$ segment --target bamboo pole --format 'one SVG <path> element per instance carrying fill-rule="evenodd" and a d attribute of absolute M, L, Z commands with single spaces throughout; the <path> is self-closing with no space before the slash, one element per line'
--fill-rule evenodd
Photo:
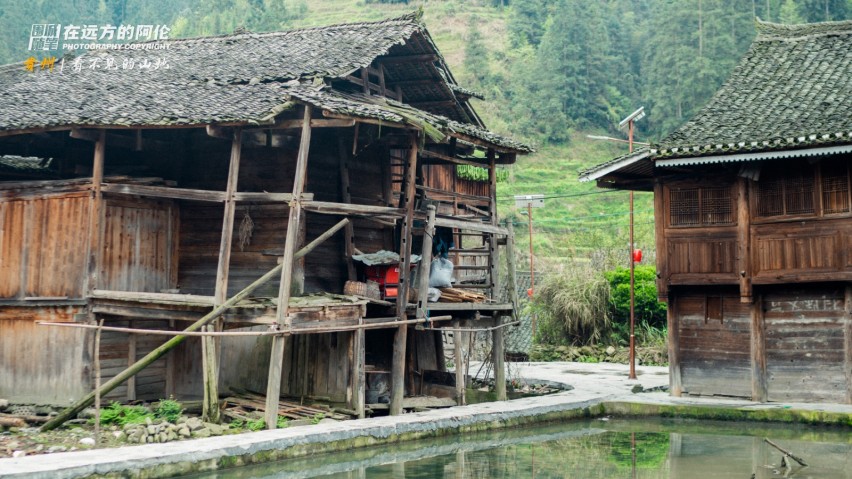
<path fill-rule="evenodd" d="M 142 358 L 96 390 L 91 392 L 63 411 L 53 419 L 42 426 L 40 430 L 45 432 L 56 428 L 91 404 L 97 394 L 105 395 L 139 372 L 185 340 L 188 336 L 178 335 L 171 339 Z M 221 305 L 217 306 L 209 313 L 185 329 L 186 333 L 198 330 L 220 316 L 226 311 L 240 302 L 265 283 L 279 275 L 283 267 L 283 263 L 274 268 Z M 344 219 L 307 245 L 294 255 L 295 258 L 305 256 L 348 223 L 349 219 Z"/>

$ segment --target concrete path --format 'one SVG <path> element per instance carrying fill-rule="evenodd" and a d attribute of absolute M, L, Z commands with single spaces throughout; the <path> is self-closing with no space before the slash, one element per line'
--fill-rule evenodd
<path fill-rule="evenodd" d="M 627 380 L 627 366 L 614 364 L 561 363 L 512 363 L 507 377 L 562 383 L 572 386 L 572 390 L 547 396 L 465 406 L 404 415 L 324 424 L 168 443 L 52 454 L 0 460 L 0 478 L 76 478 L 95 474 L 128 477 L 158 477 L 204 471 L 251 462 L 272 460 L 308 454 L 493 428 L 532 424 L 544 419 L 561 420 L 592 414 L 599 414 L 620 408 L 646 406 L 650 408 L 687 406 L 693 409 L 734 408 L 738 411 L 794 410 L 815 411 L 852 416 L 852 405 L 774 404 L 757 404 L 742 400 L 703 398 L 672 398 L 665 392 L 634 392 L 640 384 L 645 391 L 664 387 L 668 384 L 667 367 L 637 367 L 637 380 Z M 852 420 L 843 417 L 844 424 L 852 424 Z"/>

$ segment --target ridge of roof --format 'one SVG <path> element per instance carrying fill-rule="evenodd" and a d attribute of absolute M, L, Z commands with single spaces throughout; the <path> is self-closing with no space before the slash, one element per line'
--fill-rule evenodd
<path fill-rule="evenodd" d="M 180 38 L 173 38 L 165 40 L 153 40 L 133 43 L 168 43 L 172 44 L 189 43 L 214 43 L 225 40 L 260 39 L 288 36 L 303 33 L 311 33 L 336 30 L 357 27 L 371 27 L 396 24 L 401 25 L 407 24 L 424 30 L 425 26 L 422 21 L 422 11 L 413 11 L 401 16 L 373 21 L 351 22 L 327 25 L 322 25 L 264 32 L 243 31 L 214 35 L 209 35 Z"/>
<path fill-rule="evenodd" d="M 845 35 L 852 34 L 852 20 L 835 21 L 803 24 L 783 24 L 763 21 L 758 18 L 755 21 L 755 27 L 758 33 L 755 41 L 799 40 L 818 35 Z"/>

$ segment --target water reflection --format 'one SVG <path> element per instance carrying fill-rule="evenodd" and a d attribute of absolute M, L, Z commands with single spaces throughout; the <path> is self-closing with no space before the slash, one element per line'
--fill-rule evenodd
<path fill-rule="evenodd" d="M 716 423 L 667 420 L 654 421 L 594 420 L 560 425 L 459 436 L 352 451 L 228 470 L 195 477 L 202 478 L 267 478 L 396 479 L 565 478 L 591 479 L 606 478 L 757 478 L 829 478 L 852 479 L 852 438 L 847 430 L 744 423 Z M 803 468 L 793 461 L 785 468 L 781 463 L 783 454 L 763 441 L 764 436 L 771 438 L 789 451 L 807 460 L 810 466 Z"/>

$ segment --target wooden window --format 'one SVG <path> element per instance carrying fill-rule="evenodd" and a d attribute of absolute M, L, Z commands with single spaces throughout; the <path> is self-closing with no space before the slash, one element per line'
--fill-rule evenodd
<path fill-rule="evenodd" d="M 674 189 L 670 190 L 669 206 L 670 210 L 670 225 L 674 227 L 690 227 L 716 225 L 729 225 L 734 223 L 732 190 L 728 187 L 704 187 L 702 188 Z"/>
<path fill-rule="evenodd" d="M 814 166 L 806 162 L 798 162 L 800 163 L 779 165 L 771 171 L 765 171 L 757 185 L 758 194 L 757 201 L 758 216 L 799 215 L 807 215 L 814 214 L 815 172 Z"/>
<path fill-rule="evenodd" d="M 757 200 L 757 217 L 788 216 L 805 216 L 850 213 L 850 192 L 848 159 L 844 159 L 816 162 L 804 160 L 794 163 L 779 164 L 763 174 L 756 184 Z"/>
<path fill-rule="evenodd" d="M 850 212 L 848 160 L 838 160 L 831 162 L 827 162 L 821 166 L 821 189 L 823 214 L 829 214 L 846 213 Z"/>

